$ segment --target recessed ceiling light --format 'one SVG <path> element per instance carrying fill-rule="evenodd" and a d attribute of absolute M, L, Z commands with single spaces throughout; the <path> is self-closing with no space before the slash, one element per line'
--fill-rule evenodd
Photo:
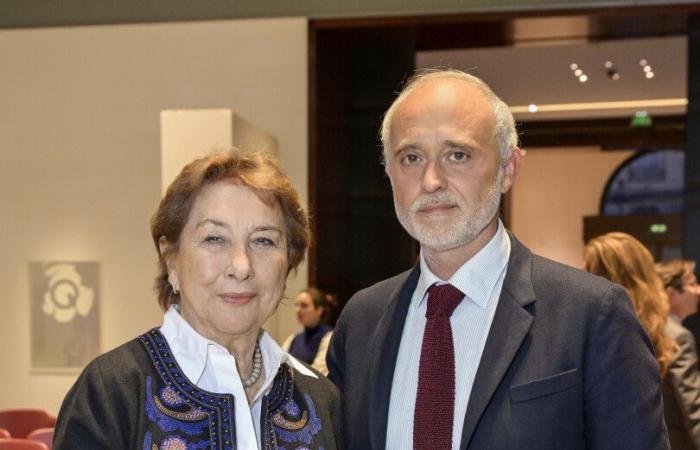
<path fill-rule="evenodd" d="M 613 67 L 613 63 L 611 61 L 607 61 L 604 63 L 604 67 L 609 69 Z"/>
<path fill-rule="evenodd" d="M 611 76 L 612 79 L 616 81 L 620 79 L 620 74 L 618 72 L 614 72 Z"/>
<path fill-rule="evenodd" d="M 528 107 L 528 111 L 532 113 L 533 113 L 537 112 L 538 108 L 537 105 L 533 104 L 530 104 Z"/>
<path fill-rule="evenodd" d="M 640 66 L 646 66 L 648 64 L 646 59 L 641 59 L 639 62 Z"/>
<path fill-rule="evenodd" d="M 582 75 L 583 73 L 584 72 L 580 69 L 578 69 L 574 71 L 574 75 L 577 76 L 577 77 Z"/>
<path fill-rule="evenodd" d="M 580 76 L 579 79 L 580 82 L 585 83 L 588 79 L 587 75 L 584 74 Z"/>
<path fill-rule="evenodd" d="M 578 65 L 576 63 L 572 63 L 570 66 L 570 68 L 572 71 L 578 69 Z"/>
<path fill-rule="evenodd" d="M 655 75 L 654 72 L 650 71 L 648 72 L 646 72 L 646 78 L 649 79 L 654 78 Z"/>
<path fill-rule="evenodd" d="M 645 65 L 643 68 L 644 72 L 648 72 L 647 73 L 652 71 L 652 69 L 650 65 Z"/>

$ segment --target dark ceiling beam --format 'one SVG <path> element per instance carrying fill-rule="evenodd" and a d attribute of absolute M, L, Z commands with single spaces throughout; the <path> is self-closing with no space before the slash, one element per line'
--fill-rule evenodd
<path fill-rule="evenodd" d="M 634 149 L 639 150 L 666 149 L 670 148 L 685 149 L 685 115 L 659 116 L 653 117 L 653 123 L 650 127 L 642 128 L 631 128 L 629 118 L 536 121 L 520 122 L 518 127 L 522 148 L 545 147 L 593 146 L 602 145 L 604 149 Z"/>

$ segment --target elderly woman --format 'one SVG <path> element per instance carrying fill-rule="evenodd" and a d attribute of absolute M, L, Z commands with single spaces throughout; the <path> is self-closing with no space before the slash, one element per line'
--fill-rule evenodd
<path fill-rule="evenodd" d="M 210 449 L 339 448 L 340 436 L 340 404 L 337 390 L 327 379 L 283 351 L 261 327 L 281 303 L 288 274 L 302 262 L 309 240 L 308 218 L 288 178 L 274 160 L 262 153 L 246 155 L 234 150 L 196 160 L 185 167 L 171 184 L 151 222 L 151 233 L 160 259 L 160 273 L 156 281 L 159 303 L 166 311 L 162 327 L 154 329 L 91 362 L 68 393 L 57 420 L 54 449 Z"/>

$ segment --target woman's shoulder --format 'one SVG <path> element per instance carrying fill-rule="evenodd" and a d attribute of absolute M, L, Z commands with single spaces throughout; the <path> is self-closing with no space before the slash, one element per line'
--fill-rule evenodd
<path fill-rule="evenodd" d="M 340 398 L 340 394 L 337 388 L 326 376 L 310 365 L 297 360 L 298 364 L 302 365 L 306 370 L 301 370 L 297 367 L 291 367 L 293 374 L 294 385 L 299 391 L 308 392 L 313 395 L 315 394 L 329 397 L 330 398 Z"/>
<path fill-rule="evenodd" d="M 98 356 L 87 365 L 84 370 L 84 374 L 98 374 L 99 376 L 108 378 L 113 377 L 123 379 L 130 373 L 140 373 L 147 367 L 151 366 L 149 357 L 143 342 L 144 334 L 122 344 L 117 347 Z"/>

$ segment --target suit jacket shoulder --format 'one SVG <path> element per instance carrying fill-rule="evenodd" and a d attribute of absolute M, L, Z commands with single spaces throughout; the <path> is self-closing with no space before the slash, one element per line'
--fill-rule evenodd
<path fill-rule="evenodd" d="M 410 275 L 415 269 L 408 270 L 388 279 L 383 280 L 359 291 L 352 296 L 343 309 L 341 316 L 338 320 L 351 320 L 358 315 L 382 315 L 396 291 L 402 287 Z"/>

